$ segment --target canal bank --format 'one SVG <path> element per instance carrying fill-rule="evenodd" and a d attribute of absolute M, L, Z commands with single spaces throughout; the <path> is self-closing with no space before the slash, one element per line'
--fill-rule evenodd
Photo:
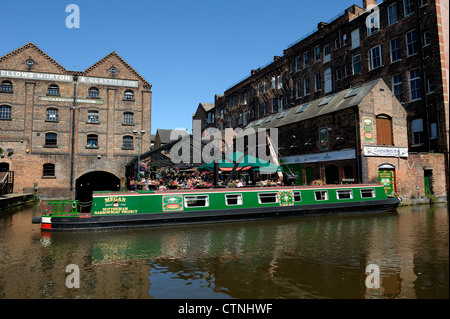
<path fill-rule="evenodd" d="M 28 193 L 20 194 L 14 193 L 12 194 L 1 194 L 0 197 L 0 212 L 4 209 L 11 207 L 20 205 L 28 203 L 35 201 L 35 197 L 33 193 Z"/>

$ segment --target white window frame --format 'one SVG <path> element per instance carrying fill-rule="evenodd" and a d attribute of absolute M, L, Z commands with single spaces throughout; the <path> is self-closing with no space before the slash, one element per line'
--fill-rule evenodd
<path fill-rule="evenodd" d="M 354 75 L 358 74 L 362 72 L 362 66 L 361 55 L 359 54 L 352 56 L 352 74 Z M 360 68 L 359 72 L 355 72 L 355 65 L 356 65 L 359 64 Z M 359 61 L 356 61 L 355 63 L 355 58 L 356 58 L 359 57 Z"/>
<path fill-rule="evenodd" d="M 379 45 L 374 47 L 369 50 L 369 70 L 372 70 L 383 66 L 382 59 L 382 54 L 381 45 Z M 374 54 L 375 50 L 378 50 L 379 55 L 374 57 Z M 377 59 L 379 59 L 379 64 L 377 65 L 375 65 L 376 58 Z"/>
<path fill-rule="evenodd" d="M 352 49 L 354 49 L 360 46 L 360 34 L 359 29 L 356 29 L 352 31 L 351 34 Z"/>
<path fill-rule="evenodd" d="M 239 194 L 225 194 L 225 202 L 226 206 L 236 206 L 243 205 L 243 198 L 241 193 L 237 193 Z M 228 197 L 232 197 L 230 196 L 237 197 L 237 203 L 235 204 L 229 204 L 228 201 Z"/>
<path fill-rule="evenodd" d="M 315 201 L 325 201 L 329 200 L 328 193 L 328 191 L 326 190 L 316 190 L 318 191 L 314 191 L 314 197 Z M 317 198 L 317 195 L 320 194 L 320 199 Z"/>
<path fill-rule="evenodd" d="M 398 19 L 397 6 L 395 2 L 394 4 L 390 5 L 387 9 L 388 22 L 388 26 L 390 26 L 398 22 Z M 391 8 L 396 11 L 394 11 L 390 10 Z M 394 20 L 392 17 L 395 17 L 395 22 Z"/>
<path fill-rule="evenodd" d="M 411 103 L 413 101 L 421 100 L 422 96 L 421 87 L 421 81 L 420 72 L 418 68 L 411 70 L 408 72 L 409 76 L 409 83 L 410 95 L 410 99 Z M 419 92 L 420 97 L 413 98 L 413 91 L 415 92 Z M 413 72 L 414 72 L 416 76 L 415 77 L 411 77 L 412 73 Z M 414 91 L 412 86 L 414 83 Z"/>
<path fill-rule="evenodd" d="M 187 208 L 206 207 L 209 207 L 209 195 L 187 195 L 185 196 L 184 197 L 184 206 Z M 205 197 L 205 205 L 188 205 L 188 200 L 191 199 L 197 199 L 201 197 Z"/>
<path fill-rule="evenodd" d="M 423 120 L 422 118 L 412 119 L 411 124 L 412 140 L 414 145 L 420 145 L 424 144 L 424 135 Z"/>
<path fill-rule="evenodd" d="M 418 46 L 417 36 L 417 32 L 414 28 L 413 30 L 411 30 L 405 34 L 406 44 L 407 53 L 407 57 L 413 56 L 417 54 L 419 49 Z M 414 31 L 415 37 L 415 41 L 409 42 L 408 38 L 411 33 L 412 35 Z M 410 52 L 411 49 L 415 49 L 415 52 Z"/>
<path fill-rule="evenodd" d="M 313 52 L 314 59 L 314 63 L 319 62 L 321 60 L 320 57 L 320 46 L 318 45 L 319 46 L 315 46 Z"/>
<path fill-rule="evenodd" d="M 321 73 L 316 73 L 315 76 L 315 92 L 321 91 L 322 89 L 322 84 Z"/>
<path fill-rule="evenodd" d="M 274 192 L 270 193 L 258 193 L 258 203 L 261 204 L 274 204 L 278 203 L 278 193 Z M 274 196 L 275 201 L 271 202 L 273 201 L 263 203 L 261 200 L 261 196 L 264 197 L 270 197 Z"/>
<path fill-rule="evenodd" d="M 301 71 L 301 56 L 297 56 L 295 59 L 295 70 L 297 73 L 300 69 Z"/>
<path fill-rule="evenodd" d="M 307 51 L 303 53 L 303 66 L 305 69 L 308 65 L 309 67 L 309 59 L 310 59 L 309 55 L 309 51 Z"/>
<path fill-rule="evenodd" d="M 360 192 L 361 198 L 375 198 L 376 196 L 375 189 L 371 188 L 372 189 L 360 189 Z M 370 195 L 372 196 L 363 196 L 363 191 L 365 194 L 365 191 L 369 192 L 370 190 Z"/>
<path fill-rule="evenodd" d="M 302 96 L 302 81 L 297 81 L 296 84 L 296 98 L 301 98 Z"/>
<path fill-rule="evenodd" d="M 394 74 L 392 77 L 392 91 L 399 101 L 400 101 L 399 97 L 398 96 L 402 97 L 401 96 L 403 92 L 403 82 L 402 75 L 400 74 Z M 399 79 L 398 76 L 400 76 L 400 77 L 401 82 L 395 81 Z M 399 92 L 398 89 L 398 88 L 400 88 Z"/>
<path fill-rule="evenodd" d="M 401 60 L 401 54 L 397 54 L 399 55 L 398 59 L 394 60 L 393 57 L 393 52 L 401 52 L 400 49 L 400 38 L 398 37 L 395 38 L 390 40 L 390 55 L 391 63 L 397 62 Z M 394 40 L 398 40 L 398 47 L 394 50 L 392 46 Z"/>
<path fill-rule="evenodd" d="M 414 9 L 414 4 L 413 0 L 403 0 L 404 13 L 404 17 L 407 17 L 413 14 L 415 12 L 412 10 L 408 13 L 409 10 L 407 10 L 408 8 L 413 9 Z"/>
<path fill-rule="evenodd" d="M 324 63 L 329 62 L 331 60 L 330 49 L 330 45 L 328 44 L 323 47 L 323 57 Z"/>
<path fill-rule="evenodd" d="M 338 200 L 346 200 L 353 199 L 353 193 L 351 189 L 346 189 L 342 190 L 336 190 L 336 196 Z M 342 193 L 346 193 L 350 196 L 347 198 L 341 198 L 340 195 Z"/>
<path fill-rule="evenodd" d="M 309 77 L 308 77 L 304 79 L 304 96 L 310 95 L 311 91 L 310 85 L 310 81 Z"/>

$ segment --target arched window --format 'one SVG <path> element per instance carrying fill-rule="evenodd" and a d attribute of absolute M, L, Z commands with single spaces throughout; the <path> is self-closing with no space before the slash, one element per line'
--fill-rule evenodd
<path fill-rule="evenodd" d="M 98 135 L 94 134 L 88 134 L 87 137 L 87 148 L 98 148 Z"/>
<path fill-rule="evenodd" d="M 99 123 L 99 112 L 95 110 L 89 110 L 88 112 L 88 116 L 87 123 Z"/>
<path fill-rule="evenodd" d="M 7 81 L 2 81 L 0 89 L 0 92 L 7 93 L 12 93 L 13 91 L 13 85 L 11 81 L 9 81 L 5 80 Z"/>
<path fill-rule="evenodd" d="M 128 125 L 134 125 L 134 114 L 131 112 L 124 112 L 124 120 L 123 124 Z"/>
<path fill-rule="evenodd" d="M 51 163 L 47 163 L 43 164 L 43 176 L 46 177 L 54 177 L 55 175 L 55 164 Z"/>
<path fill-rule="evenodd" d="M 59 121 L 58 120 L 58 109 L 54 108 L 48 108 L 47 110 L 46 121 L 55 122 Z"/>
<path fill-rule="evenodd" d="M 125 90 L 124 96 L 124 100 L 130 101 L 134 101 L 135 100 L 134 93 L 132 90 L 127 90 L 126 92 Z"/>
<path fill-rule="evenodd" d="M 57 144 L 57 135 L 58 134 L 50 132 L 52 133 L 46 133 L 45 136 L 45 146 L 56 146 Z"/>
<path fill-rule="evenodd" d="M 383 114 L 376 116 L 376 123 L 377 141 L 377 145 L 393 145 L 392 119 L 390 116 Z"/>
<path fill-rule="evenodd" d="M 90 89 L 89 87 L 88 93 L 88 97 L 93 98 L 99 98 L 99 89 L 95 87 L 91 87 Z"/>
<path fill-rule="evenodd" d="M 5 105 L 1 105 L 0 108 L 0 120 L 11 120 L 11 106 Z"/>
<path fill-rule="evenodd" d="M 133 148 L 133 136 L 124 136 L 123 139 L 123 149 L 130 150 L 134 149 Z"/>
<path fill-rule="evenodd" d="M 60 95 L 59 86 L 54 84 L 53 84 L 48 87 L 48 95 L 55 95 L 59 96 Z"/>

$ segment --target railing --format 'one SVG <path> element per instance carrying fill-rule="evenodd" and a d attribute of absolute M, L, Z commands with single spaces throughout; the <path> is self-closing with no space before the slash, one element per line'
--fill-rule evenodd
<path fill-rule="evenodd" d="M 46 212 L 49 214 L 54 217 L 78 217 L 79 213 L 78 209 L 79 201 L 77 200 L 57 200 L 53 201 L 49 201 L 48 203 L 49 205 L 53 205 L 53 212 Z M 65 209 L 69 206 L 69 210 Z"/>
<path fill-rule="evenodd" d="M 0 174 L 0 194 L 2 194 L 13 193 L 14 173 L 13 171 L 8 171 L 6 172 L 1 172 L 5 174 Z"/>
<path fill-rule="evenodd" d="M 0 194 L 4 194 L 7 193 L 8 179 L 8 172 L 5 172 L 5 173 L 2 179 L 1 175 L 3 175 L 0 172 L 0 179 L 1 177 L 0 184 Z"/>

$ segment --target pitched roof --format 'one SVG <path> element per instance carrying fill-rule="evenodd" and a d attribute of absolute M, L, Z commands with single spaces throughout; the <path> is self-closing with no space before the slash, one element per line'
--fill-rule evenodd
<path fill-rule="evenodd" d="M 69 72 L 69 71 L 43 51 L 33 43 L 32 42 L 28 42 L 28 43 L 0 57 L 0 62 L 1 62 L 10 58 L 30 48 L 35 50 L 38 52 L 51 63 L 53 64 L 59 69 L 63 72 Z"/>
<path fill-rule="evenodd" d="M 215 104 L 213 103 L 203 103 L 203 102 L 198 105 L 204 108 L 202 109 L 206 110 L 204 111 L 207 112 L 214 108 L 215 106 Z"/>
<path fill-rule="evenodd" d="M 100 65 L 110 57 L 114 57 L 118 58 L 123 65 L 137 77 L 144 82 L 144 88 L 149 89 L 151 89 L 152 85 L 142 76 L 132 67 L 118 54 L 114 51 L 107 55 L 103 58 L 96 62 L 92 65 L 83 71 L 83 73 L 86 73 L 94 69 Z"/>
<path fill-rule="evenodd" d="M 111 57 L 115 57 L 119 59 L 119 61 L 139 79 L 144 82 L 143 88 L 147 89 L 151 89 L 152 85 L 133 68 L 122 58 L 114 51 L 109 54 L 92 65 L 83 71 L 72 71 L 68 70 L 52 58 L 33 43 L 30 42 L 6 54 L 0 58 L 0 62 L 1 62 L 20 53 L 27 49 L 31 48 L 35 50 L 45 57 L 49 62 L 53 64 L 64 73 L 76 75 L 83 75 L 88 72 L 94 69 L 101 64 L 106 60 Z"/>
<path fill-rule="evenodd" d="M 353 87 L 306 103 L 299 104 L 291 108 L 267 116 L 253 121 L 248 124 L 245 128 L 270 128 L 279 127 L 301 121 L 317 117 L 359 105 L 364 97 L 368 94 L 381 79 L 378 79 L 359 85 Z"/>

